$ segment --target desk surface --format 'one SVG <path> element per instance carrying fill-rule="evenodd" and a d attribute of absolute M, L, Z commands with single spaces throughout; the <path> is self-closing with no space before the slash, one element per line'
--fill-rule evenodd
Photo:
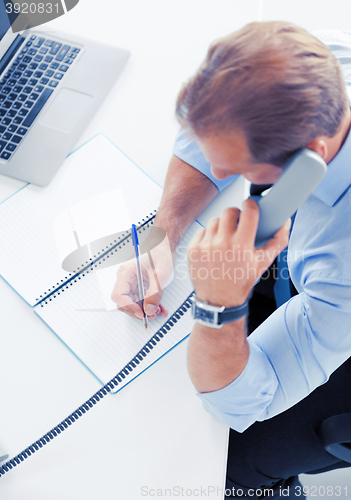
<path fill-rule="evenodd" d="M 224 498 L 219 489 L 224 488 L 227 438 L 227 428 L 204 411 L 188 378 L 186 367 L 186 341 L 115 396 L 108 396 L 64 433 L 0 480 L 0 497 L 7 500 L 104 499 L 142 498 L 155 492 L 158 498 L 169 495 L 165 490 L 174 488 L 173 495 L 184 487 L 184 496 L 195 498 L 203 487 L 209 498 Z M 50 23 L 52 29 L 63 30 L 129 49 L 131 58 L 122 76 L 98 113 L 78 142 L 77 147 L 99 132 L 103 132 L 158 183 L 162 185 L 178 125 L 174 118 L 174 102 L 181 85 L 201 62 L 211 41 L 256 18 L 259 0 L 255 0 L 242 14 L 239 3 L 222 0 L 220 10 L 216 10 L 213 1 L 199 0 L 170 2 L 133 0 L 128 2 L 82 0 L 70 13 Z M 86 370 L 51 331 L 36 317 L 31 308 L 0 278 L 1 341 L 0 360 L 1 394 L 0 439 L 12 457 L 58 423 L 95 392 L 100 386 L 96 379 Z M 239 199 L 243 184 L 233 187 L 202 216 L 202 223 L 226 204 Z M 5 199 L 25 184 L 0 175 L 0 201 Z"/>

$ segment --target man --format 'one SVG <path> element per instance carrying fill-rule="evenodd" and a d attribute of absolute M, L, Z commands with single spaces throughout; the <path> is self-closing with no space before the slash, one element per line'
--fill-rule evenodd
<path fill-rule="evenodd" d="M 188 363 L 190 376 L 206 409 L 231 427 L 227 474 L 227 488 L 231 488 L 233 496 L 260 498 L 260 489 L 273 488 L 275 496 L 304 497 L 296 475 L 302 472 L 319 472 L 350 465 L 326 453 L 317 435 L 319 427 L 326 418 L 351 411 L 351 400 L 349 396 L 351 341 L 351 158 L 350 111 L 342 73 L 336 58 L 322 42 L 296 26 L 280 22 L 253 23 L 215 43 L 210 49 L 205 61 L 193 78 L 185 85 L 178 96 L 177 114 L 184 130 L 178 138 L 167 175 L 164 193 L 155 224 L 167 230 L 172 252 L 189 225 L 201 212 L 232 175 L 241 174 L 255 184 L 275 183 L 287 159 L 299 149 L 308 148 L 320 155 L 328 165 L 326 177 L 298 211 L 289 243 L 289 272 L 298 294 L 280 307 L 247 338 L 245 317 L 240 317 L 218 329 L 196 323 L 189 340 Z M 240 215 L 237 209 L 226 209 L 219 219 L 211 220 L 206 229 L 199 231 L 189 247 L 190 272 L 198 299 L 219 307 L 237 308 L 245 304 L 256 282 L 288 242 L 289 226 L 288 222 L 261 250 L 253 248 L 258 219 L 258 206 L 251 200 L 247 200 Z M 119 274 L 113 296 L 119 307 L 135 317 L 142 317 L 141 307 L 130 299 L 135 283 L 135 269 L 125 265 Z M 346 32 L 330 34 L 329 44 L 342 63 L 345 75 L 351 74 L 351 37 Z M 152 318 L 167 313 L 161 305 L 161 293 L 151 277 L 144 311 Z"/>

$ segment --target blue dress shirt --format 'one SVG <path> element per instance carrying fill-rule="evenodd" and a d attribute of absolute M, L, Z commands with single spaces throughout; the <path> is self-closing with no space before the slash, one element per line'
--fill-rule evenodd
<path fill-rule="evenodd" d="M 327 174 L 309 198 L 298 210 L 288 248 L 288 264 L 291 278 L 299 294 L 281 306 L 248 337 L 250 352 L 248 363 L 239 377 L 223 389 L 213 392 L 198 394 L 207 410 L 234 429 L 242 432 L 256 421 L 261 421 L 279 414 L 304 398 L 320 385 L 325 383 L 333 372 L 351 356 L 351 134 L 350 132 L 341 149 L 328 166 Z M 351 32 L 333 30 L 315 33 L 332 51 L 341 64 L 349 97 L 351 93 Z M 176 142 L 174 153 L 212 179 L 221 191 L 232 179 L 217 182 L 210 173 L 209 166 L 195 142 L 188 139 L 181 132 Z"/>

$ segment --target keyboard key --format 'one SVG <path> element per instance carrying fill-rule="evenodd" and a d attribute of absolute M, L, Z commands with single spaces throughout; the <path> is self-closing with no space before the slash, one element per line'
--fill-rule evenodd
<path fill-rule="evenodd" d="M 24 93 L 29 94 L 32 92 L 33 88 L 28 86 L 24 88 L 23 91 Z"/>
<path fill-rule="evenodd" d="M 39 50 L 40 55 L 41 54 L 45 54 L 44 55 L 48 52 L 48 49 L 43 47 Z"/>
<path fill-rule="evenodd" d="M 29 127 L 33 122 L 36 117 L 39 113 L 52 93 L 54 91 L 46 88 L 27 117 L 24 121 L 23 124 L 25 127 Z M 18 134 L 23 135 L 25 134 L 21 133 L 21 128 L 18 129 Z"/>
<path fill-rule="evenodd" d="M 10 93 L 12 89 L 11 88 L 6 86 L 6 87 L 3 88 L 2 93 L 6 95 Z"/>
<path fill-rule="evenodd" d="M 7 110 L 1 109 L 0 109 L 0 117 L 1 119 L 4 115 L 5 117 L 6 111 Z"/>
<path fill-rule="evenodd" d="M 12 124 L 8 126 L 7 131 L 13 133 L 14 131 L 15 133 L 18 127 Z"/>
<path fill-rule="evenodd" d="M 22 79 L 18 80 L 19 85 L 22 85 L 23 86 L 27 84 L 28 80 L 29 79 L 24 78 L 20 78 Z"/>
<path fill-rule="evenodd" d="M 45 73 L 45 76 L 50 77 L 52 77 L 54 73 L 55 72 L 51 70 L 47 70 Z"/>
<path fill-rule="evenodd" d="M 62 61 L 64 59 L 71 48 L 70 46 L 66 45 L 64 45 L 61 49 L 57 55 L 55 59 L 58 61 Z"/>
<path fill-rule="evenodd" d="M 40 55 L 36 55 L 34 58 L 34 61 L 37 62 L 41 62 L 43 58 L 44 57 Z"/>
<path fill-rule="evenodd" d="M 48 57 L 47 55 L 44 59 L 45 62 L 50 63 L 53 59 L 53 57 L 48 55 Z"/>
<path fill-rule="evenodd" d="M 24 119 L 18 116 L 14 118 L 13 121 L 14 124 L 21 124 L 23 120 Z"/>
<path fill-rule="evenodd" d="M 33 92 L 29 97 L 29 99 L 34 101 L 38 99 L 39 95 L 39 94 Z"/>
<path fill-rule="evenodd" d="M 28 55 L 36 55 L 37 51 L 34 49 L 32 48 L 28 50 Z"/>
<path fill-rule="evenodd" d="M 41 47 L 41 46 L 43 43 L 45 39 L 46 38 L 40 37 L 33 43 L 33 47 Z"/>
<path fill-rule="evenodd" d="M 25 56 L 23 59 L 23 63 L 28 63 L 32 61 L 32 58 L 28 56 Z"/>
<path fill-rule="evenodd" d="M 28 85 L 34 86 L 37 85 L 38 81 L 38 80 L 33 78 L 29 80 Z"/>
<path fill-rule="evenodd" d="M 17 80 L 15 79 L 9 79 L 7 83 L 8 86 L 13 87 L 17 82 Z"/>
<path fill-rule="evenodd" d="M 18 135 L 14 135 L 12 139 L 12 143 L 13 142 L 17 144 L 21 142 L 19 141 L 21 141 L 23 137 L 22 137 Z"/>
<path fill-rule="evenodd" d="M 46 85 L 49 81 L 49 79 L 47 78 L 42 78 L 40 81 L 41 84 Z"/>
<path fill-rule="evenodd" d="M 13 93 L 10 93 L 8 96 L 8 100 L 11 101 L 15 101 L 17 97 L 17 94 Z"/>
<path fill-rule="evenodd" d="M 18 71 L 15 71 L 12 76 L 17 79 L 21 77 L 22 73 Z"/>
<path fill-rule="evenodd" d="M 54 88 L 57 87 L 58 83 L 57 81 L 52 80 L 49 82 L 49 86 Z"/>
<path fill-rule="evenodd" d="M 27 66 L 27 65 L 22 63 L 18 65 L 18 70 L 22 72 L 22 71 L 26 70 Z"/>
<path fill-rule="evenodd" d="M 48 47 L 52 47 L 54 43 L 54 41 L 50 40 L 45 40 L 45 41 L 43 45 Z"/>
<path fill-rule="evenodd" d="M 79 53 L 81 49 L 77 48 L 72 48 L 72 52 Z"/>
<path fill-rule="evenodd" d="M 61 43 L 55 42 L 54 43 L 49 53 L 52 55 L 56 55 L 62 45 Z"/>
<path fill-rule="evenodd" d="M 27 45 L 28 47 L 32 45 L 32 43 L 33 42 L 29 41 L 26 43 L 26 47 Z"/>
<path fill-rule="evenodd" d="M 12 134 L 8 132 L 7 132 L 2 135 L 2 139 L 5 141 L 9 141 L 12 137 Z"/>
<path fill-rule="evenodd" d="M 43 63 L 39 65 L 39 69 L 44 71 L 45 70 L 48 68 L 48 64 Z"/>
<path fill-rule="evenodd" d="M 34 103 L 30 101 L 26 101 L 24 105 L 24 107 L 28 109 L 29 107 L 29 109 L 32 108 L 32 107 Z"/>
<path fill-rule="evenodd" d="M 60 63 L 54 62 L 50 65 L 51 70 L 52 69 L 54 69 L 54 70 L 58 68 L 59 64 Z"/>
<path fill-rule="evenodd" d="M 18 101 L 17 101 L 13 104 L 12 108 L 16 110 L 20 109 L 22 105 L 22 103 Z"/>
<path fill-rule="evenodd" d="M 18 95 L 21 91 L 22 93 L 23 87 L 24 86 L 17 85 L 13 88 L 13 91 L 17 93 Z"/>
<path fill-rule="evenodd" d="M 73 61 L 72 59 L 66 58 L 64 61 L 65 64 L 67 64 L 71 65 Z"/>
<path fill-rule="evenodd" d="M 4 102 L 6 99 L 6 95 L 0 94 L 0 103 Z"/>
<path fill-rule="evenodd" d="M 16 59 L 12 64 L 12 66 L 17 66 L 19 63 L 20 62 Z"/>
<path fill-rule="evenodd" d="M 24 77 L 29 78 L 33 75 L 33 71 L 26 70 L 23 74 Z"/>
<path fill-rule="evenodd" d="M 64 75 L 65 74 L 61 73 L 57 72 L 56 74 L 55 72 L 54 78 L 58 80 L 61 80 Z"/>
<path fill-rule="evenodd" d="M 73 53 L 71 53 L 67 56 L 70 57 L 68 58 L 75 59 L 77 55 Z"/>
<path fill-rule="evenodd" d="M 6 127 L 1 125 L 0 126 L 0 134 L 4 133 L 6 129 Z"/>
<path fill-rule="evenodd" d="M 2 118 L 1 123 L 1 124 L 6 126 L 10 124 L 11 123 L 11 119 L 6 117 L 4 118 Z"/>
<path fill-rule="evenodd" d="M 16 114 L 17 113 L 16 109 L 11 109 L 7 112 L 7 116 L 11 118 L 13 118 Z"/>
<path fill-rule="evenodd" d="M 69 67 L 70 66 L 64 65 L 62 64 L 59 68 L 60 71 L 66 72 Z"/>
<path fill-rule="evenodd" d="M 16 149 L 17 145 L 15 144 L 9 143 L 5 148 L 5 150 L 8 150 L 12 152 Z"/>
<path fill-rule="evenodd" d="M 6 101 L 2 104 L 2 108 L 5 109 L 9 109 L 11 107 L 12 103 L 13 102 L 7 101 Z"/>
<path fill-rule="evenodd" d="M 18 97 L 18 101 L 23 102 L 27 99 L 28 96 L 24 94 L 20 94 Z"/>
<path fill-rule="evenodd" d="M 41 78 L 43 74 L 43 72 L 39 71 L 35 71 L 37 72 L 34 72 L 33 76 L 36 78 Z"/>
<path fill-rule="evenodd" d="M 28 65 L 29 69 L 33 70 L 37 69 L 38 65 L 37 63 L 32 63 Z"/>
<path fill-rule="evenodd" d="M 27 128 L 21 127 L 19 127 L 17 131 L 17 133 L 23 136 L 26 134 L 27 130 Z M 28 116 L 26 120 L 28 120 L 29 116 Z"/>
<path fill-rule="evenodd" d="M 30 38 L 31 41 L 32 39 L 32 41 L 36 39 L 36 35 L 32 35 Z"/>
<path fill-rule="evenodd" d="M 19 116 L 23 116 L 24 117 L 28 114 L 28 110 L 27 110 L 23 108 L 19 111 L 18 115 L 19 113 Z"/>
<path fill-rule="evenodd" d="M 42 90 L 45 88 L 41 85 L 37 85 L 34 89 L 34 91 L 39 93 L 43 91 Z"/>
<path fill-rule="evenodd" d="M 3 159 L 7 160 L 11 157 L 11 153 L 7 151 L 3 151 L 0 157 Z"/>

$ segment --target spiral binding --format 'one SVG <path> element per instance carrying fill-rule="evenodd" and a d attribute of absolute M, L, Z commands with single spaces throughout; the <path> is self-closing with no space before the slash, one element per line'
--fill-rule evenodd
<path fill-rule="evenodd" d="M 0 478 L 8 472 L 55 438 L 76 421 L 84 414 L 92 408 L 96 403 L 102 399 L 123 381 L 143 359 L 171 329 L 178 320 L 188 311 L 191 306 L 193 297 L 195 293 L 194 290 L 173 314 L 139 351 L 130 362 L 126 364 L 122 370 L 84 403 L 75 410 L 70 415 L 49 431 L 14 457 L 0 466 Z"/>
<path fill-rule="evenodd" d="M 127 230 L 123 239 L 119 237 L 119 241 L 114 240 L 114 242 L 110 243 L 110 248 L 106 249 L 101 249 L 101 252 L 98 252 L 98 257 L 95 259 L 90 259 L 91 261 L 81 265 L 73 275 L 71 273 L 62 280 L 61 279 L 62 284 L 54 286 L 46 292 L 44 292 L 44 296 L 39 296 L 42 298 L 36 298 L 36 302 L 35 306 L 41 305 L 41 307 L 48 303 L 47 300 L 51 301 L 53 298 L 57 298 L 55 294 L 62 290 L 68 289 L 75 282 L 87 273 L 94 270 L 98 265 L 101 262 L 107 257 L 123 245 L 129 242 L 129 238 L 131 235 L 131 230 Z M 137 223 L 137 230 L 139 233 L 141 229 L 145 230 L 145 227 L 149 227 L 150 223 L 152 225 L 156 216 L 156 210 Z"/>

